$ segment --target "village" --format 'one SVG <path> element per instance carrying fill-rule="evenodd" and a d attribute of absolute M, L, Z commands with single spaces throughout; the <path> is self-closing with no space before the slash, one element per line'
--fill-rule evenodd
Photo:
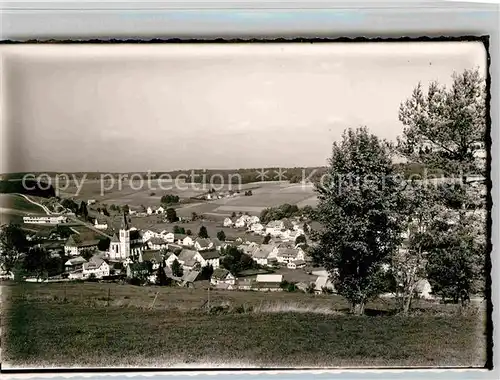
<path fill-rule="evenodd" d="M 314 244 L 308 237 L 314 228 L 318 228 L 318 223 L 299 217 L 288 218 L 262 223 L 258 216 L 244 214 L 224 218 L 220 224 L 221 230 L 214 236 L 208 236 L 202 221 L 200 231 L 187 231 L 174 222 L 169 229 L 139 229 L 131 225 L 129 213 L 122 212 L 115 227 L 102 213 L 93 220 L 93 229 L 107 232 L 112 236 L 107 249 L 103 249 L 98 234 L 86 232 L 82 233 L 72 232 L 66 240 L 55 233 L 28 234 L 27 239 L 32 240 L 35 246 L 49 250 L 52 256 L 66 256 L 63 272 L 49 278 L 26 278 L 27 282 L 102 281 L 126 281 L 143 285 L 152 285 L 161 283 L 159 277 L 165 278 L 169 285 L 183 287 L 225 290 L 287 291 L 300 291 L 317 294 L 334 292 L 334 287 L 326 270 L 314 265 L 308 252 Z M 75 217 L 70 211 L 55 215 L 24 216 L 24 225 L 33 224 L 63 226 Z M 234 266 L 237 270 L 232 269 L 223 258 L 237 251 L 243 255 L 237 259 L 243 264 Z M 156 208 L 148 207 L 145 215 L 165 214 L 166 209 L 161 206 Z M 86 204 L 93 205 L 94 201 L 90 199 Z M 131 215 L 138 214 L 132 210 Z M 225 233 L 223 229 L 234 234 Z"/>

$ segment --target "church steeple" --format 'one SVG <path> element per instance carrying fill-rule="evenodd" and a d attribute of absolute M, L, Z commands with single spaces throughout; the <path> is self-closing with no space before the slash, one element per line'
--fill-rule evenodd
<path fill-rule="evenodd" d="M 126 214 L 125 215 L 125 211 L 123 214 L 123 218 L 122 220 L 120 229 L 123 230 L 128 230 L 130 229 L 129 226 Z"/>

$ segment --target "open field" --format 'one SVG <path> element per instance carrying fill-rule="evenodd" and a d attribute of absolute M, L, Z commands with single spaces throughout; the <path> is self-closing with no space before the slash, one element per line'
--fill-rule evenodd
<path fill-rule="evenodd" d="M 234 185 L 214 186 L 218 191 L 225 191 L 229 189 L 244 191 L 251 189 L 253 196 L 245 196 L 241 194 L 235 197 L 221 199 L 213 201 L 194 201 L 175 206 L 178 215 L 182 217 L 190 217 L 193 212 L 207 215 L 219 221 L 233 212 L 247 212 L 252 215 L 259 215 L 264 208 L 280 205 L 286 203 L 303 205 L 315 205 L 316 199 L 312 185 L 292 184 L 285 181 L 277 182 L 259 182 L 244 184 L 238 187 Z M 105 185 L 110 188 L 102 193 L 101 184 L 96 180 L 89 180 L 84 182 L 81 192 L 76 196 L 77 188 L 74 184 L 60 194 L 66 197 L 74 197 L 80 200 L 96 199 L 99 203 L 121 205 L 153 207 L 159 207 L 161 196 L 167 194 L 178 195 L 183 201 L 207 193 L 211 188 L 210 184 L 183 183 L 176 187 L 174 183 L 163 181 L 161 185 L 165 190 L 160 189 L 157 180 L 151 181 L 151 186 L 144 186 L 140 189 L 140 183 L 125 181 L 120 185 L 116 184 L 111 188 L 111 184 Z"/>
<path fill-rule="evenodd" d="M 10 209 L 15 210 L 23 214 L 36 214 L 45 215 L 44 210 L 40 207 L 30 202 L 21 196 L 16 194 L 0 194 L 0 207 L 3 209 Z M 30 197 L 34 200 L 38 199 L 35 197 Z"/>
<path fill-rule="evenodd" d="M 394 315 L 355 317 L 344 314 L 341 310 L 346 306 L 340 298 L 333 296 L 314 296 L 293 293 L 211 292 L 212 305 L 230 302 L 254 305 L 254 309 L 241 309 L 213 314 L 199 309 L 206 296 L 205 291 L 187 289 L 151 288 L 89 283 L 69 285 L 53 284 L 10 285 L 5 293 L 2 344 L 5 367 L 25 365 L 52 366 L 115 366 L 122 365 L 195 367 L 199 365 L 288 367 L 343 366 L 483 366 L 485 362 L 485 348 L 481 317 L 477 314 L 458 315 L 447 305 L 438 305 L 407 318 Z M 264 307 L 274 302 L 284 305 L 297 304 L 306 305 L 302 309 L 290 307 L 288 312 L 277 312 L 277 308 Z M 314 312 L 314 305 L 330 308 L 332 312 Z M 158 290 L 160 294 L 153 309 L 149 308 Z M 108 287 L 111 295 L 109 306 L 105 306 Z M 384 308 L 384 304 L 374 303 L 370 307 Z"/>
<path fill-rule="evenodd" d="M 0 194 L 0 224 L 6 224 L 10 223 L 23 224 L 23 216 L 31 214 L 46 215 L 42 208 L 28 201 L 24 198 L 18 195 L 14 194 Z"/>

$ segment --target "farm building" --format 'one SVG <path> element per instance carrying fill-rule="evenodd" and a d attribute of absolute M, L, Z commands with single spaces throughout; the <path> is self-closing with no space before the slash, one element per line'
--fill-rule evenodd
<path fill-rule="evenodd" d="M 234 223 L 233 222 L 230 218 L 226 217 L 223 222 L 223 226 L 226 227 L 232 227 Z"/>
<path fill-rule="evenodd" d="M 283 279 L 283 275 L 277 274 L 258 274 L 252 288 L 261 291 L 280 291 L 282 290 L 280 286 Z"/>
<path fill-rule="evenodd" d="M 67 223 L 68 219 L 68 217 L 64 215 L 57 215 L 54 214 L 50 215 L 32 215 L 24 216 L 23 218 L 23 222 L 27 224 L 56 224 Z"/>

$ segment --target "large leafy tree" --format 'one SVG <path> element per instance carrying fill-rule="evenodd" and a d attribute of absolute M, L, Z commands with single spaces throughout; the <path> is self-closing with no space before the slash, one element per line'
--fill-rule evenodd
<path fill-rule="evenodd" d="M 400 105 L 399 118 L 404 126 L 403 136 L 399 141 L 399 149 L 410 161 L 424 164 L 431 167 L 436 167 L 455 175 L 461 173 L 464 183 L 468 173 L 485 173 L 485 162 L 476 158 L 483 151 L 486 138 L 486 98 L 485 83 L 478 70 L 466 70 L 460 74 L 454 73 L 452 77 L 453 81 L 450 89 L 436 82 L 431 82 L 426 91 L 420 83 L 415 88 L 411 96 Z"/>
<path fill-rule="evenodd" d="M 205 226 L 201 226 L 198 233 L 198 237 L 203 238 L 208 238 L 208 234 L 207 229 Z"/>
<path fill-rule="evenodd" d="M 167 220 L 171 223 L 175 222 L 179 220 L 176 213 L 175 209 L 171 208 L 167 208 L 166 211 L 166 216 Z"/>
<path fill-rule="evenodd" d="M 171 265 L 172 273 L 173 275 L 177 277 L 182 277 L 183 275 L 183 268 L 179 261 L 176 258 Z"/>
<path fill-rule="evenodd" d="M 236 275 L 244 270 L 251 269 L 259 267 L 257 263 L 252 259 L 252 257 L 246 254 L 241 250 L 234 246 L 229 246 L 222 249 L 221 252 L 222 255 L 221 266 L 229 271 L 234 275 Z"/>
<path fill-rule="evenodd" d="M 318 235 L 318 245 L 313 251 L 313 259 L 324 266 L 330 273 L 334 280 L 338 293 L 346 298 L 350 303 L 352 312 L 358 315 L 363 314 L 367 301 L 381 293 L 384 285 L 384 267 L 389 264 L 391 256 L 399 245 L 401 229 L 397 212 L 399 205 L 400 186 L 393 168 L 389 145 L 368 132 L 367 127 L 351 129 L 344 132 L 342 141 L 334 143 L 328 171 L 316 187 L 319 199 L 317 217 L 324 227 Z"/>
<path fill-rule="evenodd" d="M 486 223 L 484 205 L 485 185 L 471 182 L 470 174 L 486 174 L 486 165 L 484 148 L 487 141 L 486 118 L 486 95 L 484 79 L 480 76 L 479 69 L 475 69 L 453 74 L 451 87 L 447 88 L 436 82 L 431 83 L 426 91 L 418 84 L 409 98 L 400 105 L 399 117 L 404 126 L 403 136 L 398 141 L 399 152 L 411 163 L 421 164 L 430 169 L 442 171 L 449 177 L 458 175 L 458 181 L 449 181 L 436 185 L 436 202 L 442 207 L 430 233 L 433 238 L 429 239 L 427 272 L 434 292 L 457 301 L 467 302 L 470 292 L 477 291 L 476 282 L 484 276 Z"/>

